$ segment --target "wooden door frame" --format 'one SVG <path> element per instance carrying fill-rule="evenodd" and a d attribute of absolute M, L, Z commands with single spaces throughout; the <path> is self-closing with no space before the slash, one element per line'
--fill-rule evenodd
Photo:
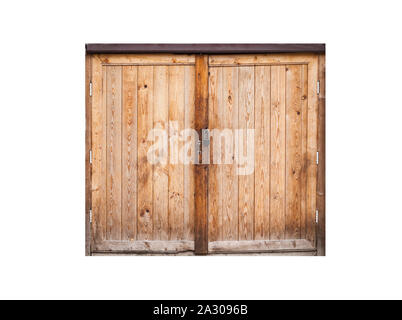
<path fill-rule="evenodd" d="M 319 159 L 317 170 L 316 206 L 319 216 L 316 226 L 316 255 L 325 256 L 326 240 L 325 229 L 325 110 L 325 44 L 85 44 L 85 119 L 86 123 L 85 132 L 85 252 L 87 256 L 92 255 L 91 245 L 92 241 L 90 214 L 92 203 L 92 172 L 91 157 L 92 135 L 92 100 L 90 87 L 92 79 L 92 62 L 91 55 L 96 54 L 151 54 L 159 53 L 182 54 L 196 54 L 196 94 L 195 98 L 196 104 L 196 130 L 200 131 L 208 126 L 208 77 L 209 55 L 238 54 L 261 54 L 280 55 L 286 53 L 307 53 L 314 54 L 318 59 L 318 77 L 320 89 L 318 95 L 318 134 L 317 149 L 319 153 Z M 200 255 L 208 254 L 207 223 L 207 185 L 208 165 L 196 165 L 195 170 L 200 189 L 195 200 L 196 211 L 195 224 L 195 254 Z"/>

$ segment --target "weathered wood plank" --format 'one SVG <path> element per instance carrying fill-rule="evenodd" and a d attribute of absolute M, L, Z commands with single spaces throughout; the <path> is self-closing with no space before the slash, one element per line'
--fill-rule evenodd
<path fill-rule="evenodd" d="M 136 239 L 137 233 L 137 115 L 137 66 L 125 66 L 123 69 L 123 81 L 122 85 L 123 89 L 122 124 L 122 236 L 122 240 L 131 240 Z"/>
<path fill-rule="evenodd" d="M 214 134 L 216 131 L 221 129 L 222 100 L 222 68 L 216 68 L 210 71 L 209 90 L 209 128 L 211 133 L 211 137 L 210 141 L 211 145 L 211 163 L 209 166 L 208 193 L 208 213 L 209 211 L 208 222 L 209 241 L 222 240 L 222 172 L 221 159 L 218 155 L 222 148 L 217 148 L 220 137 Z"/>
<path fill-rule="evenodd" d="M 195 64 L 195 55 L 166 54 L 108 54 L 99 54 L 97 55 L 103 64 L 134 65 L 150 65 L 154 66 L 159 65 L 182 65 Z"/>
<path fill-rule="evenodd" d="M 195 172 L 194 173 L 195 181 L 197 181 L 197 191 L 195 195 L 195 254 L 207 254 L 208 250 L 208 233 L 207 229 L 208 219 L 208 207 L 207 203 L 208 193 L 208 165 L 195 165 L 194 168 Z M 195 127 L 201 139 L 201 130 L 208 127 L 208 56 L 204 55 L 197 55 L 195 61 L 195 126 Z"/>
<path fill-rule="evenodd" d="M 169 240 L 179 240 L 183 239 L 184 227 L 183 229 L 184 217 L 184 167 L 180 160 L 180 152 L 182 145 L 179 140 L 179 132 L 184 129 L 184 74 L 184 68 L 177 66 L 169 66 L 169 144 L 170 142 L 169 151 L 169 210 Z"/>
<path fill-rule="evenodd" d="M 317 208 L 319 211 L 318 230 L 317 239 L 317 255 L 321 256 L 325 256 L 326 252 L 326 247 L 325 234 L 326 230 L 325 209 L 325 163 L 326 159 L 325 140 L 325 76 L 325 55 L 319 55 L 318 60 L 318 80 L 320 81 L 319 106 L 318 131 L 318 144 L 319 158 L 317 182 Z"/>
<path fill-rule="evenodd" d="M 85 255 L 87 256 L 91 255 L 91 231 L 90 212 L 92 203 L 91 199 L 92 191 L 91 193 L 92 182 L 90 156 L 92 145 L 92 99 L 90 96 L 90 84 L 92 80 L 92 60 L 90 56 L 86 54 L 85 59 Z"/>
<path fill-rule="evenodd" d="M 273 66 L 271 69 L 271 163 L 270 170 L 271 174 L 270 185 L 270 239 L 277 240 L 285 238 L 285 165 L 286 161 L 285 156 L 285 139 L 286 117 L 285 103 L 286 73 L 285 66 Z"/>
<path fill-rule="evenodd" d="M 254 67 L 241 67 L 239 70 L 239 126 L 243 131 L 239 140 L 239 159 L 254 156 L 254 144 L 251 146 L 248 145 L 247 132 L 248 129 L 254 129 Z M 253 169 L 253 173 L 247 174 L 239 175 L 239 240 L 252 240 L 254 236 L 254 167 Z M 251 164 L 254 166 L 254 158 Z M 246 169 L 246 163 L 242 165 Z M 240 147 L 242 143 L 243 148 Z"/>
<path fill-rule="evenodd" d="M 249 253 L 254 252 L 266 252 L 283 251 L 310 250 L 314 250 L 314 248 L 309 241 L 302 239 L 297 239 L 293 240 L 251 240 L 237 241 L 217 241 L 209 243 L 209 250 L 211 253 L 224 252 L 245 252 Z"/>
<path fill-rule="evenodd" d="M 307 64 L 311 62 L 315 59 L 315 54 L 304 54 L 297 53 L 293 54 L 259 54 L 255 55 L 251 54 L 227 55 L 211 55 L 209 58 L 209 62 L 210 66 L 225 66 L 248 65 L 275 65 L 298 64 Z"/>
<path fill-rule="evenodd" d="M 301 112 L 302 114 L 301 95 L 301 65 L 288 65 L 286 68 L 286 125 L 285 129 L 286 131 L 286 187 L 285 191 L 286 195 L 286 210 L 285 215 L 286 226 L 285 239 L 299 239 L 301 236 L 300 230 L 301 216 L 301 179 L 302 159 Z"/>
<path fill-rule="evenodd" d="M 317 99 L 318 97 L 316 89 L 318 70 L 317 62 L 318 58 L 316 57 L 308 66 L 308 107 L 307 152 L 307 215 L 306 238 L 315 244 L 316 242 L 316 227 L 315 218 L 316 206 L 317 166 L 316 161 L 317 143 L 318 103 Z"/>
<path fill-rule="evenodd" d="M 165 150 L 166 154 L 158 154 L 160 161 L 154 164 L 153 175 L 153 205 L 154 227 L 153 240 L 169 240 L 169 234 L 168 205 L 169 204 L 168 183 L 168 169 L 167 163 L 168 150 Z M 154 66 L 154 89 L 153 122 L 154 129 L 162 130 L 166 132 L 168 128 L 168 124 L 169 102 L 168 98 L 169 86 L 169 74 L 167 66 Z M 160 136 L 155 136 L 153 143 L 158 143 L 159 147 L 163 142 L 159 140 L 164 138 Z"/>
<path fill-rule="evenodd" d="M 92 143 L 92 212 L 93 216 L 92 227 L 92 241 L 97 242 L 106 239 L 106 75 L 105 69 L 97 58 L 92 57 Z"/>
<path fill-rule="evenodd" d="M 106 83 L 107 105 L 106 115 L 107 119 L 107 155 L 106 159 L 107 169 L 107 177 L 106 186 L 107 194 L 106 198 L 107 208 L 107 218 L 106 239 L 111 240 L 121 240 L 121 211 L 122 207 L 121 202 L 122 193 L 121 187 L 122 183 L 121 176 L 122 171 L 121 164 L 121 147 L 122 143 L 121 130 L 121 122 L 122 118 L 121 109 L 122 94 L 121 90 L 122 86 L 122 67 L 118 66 L 106 67 L 107 85 Z"/>
<path fill-rule="evenodd" d="M 138 87 L 137 91 L 138 107 L 138 180 L 137 191 L 138 189 L 137 230 L 137 240 L 148 240 L 153 238 L 153 204 L 152 200 L 153 188 L 153 167 L 147 158 L 147 153 L 152 142 L 148 140 L 148 135 L 153 126 L 153 66 L 138 66 Z"/>
<path fill-rule="evenodd" d="M 255 68 L 255 226 L 254 224 L 255 232 L 254 238 L 257 240 L 269 239 L 269 235 L 270 193 L 270 137 L 271 135 L 270 130 L 271 114 L 270 116 L 271 104 L 271 85 L 270 81 L 271 73 L 271 66 L 259 66 Z"/>
<path fill-rule="evenodd" d="M 192 136 L 184 136 L 186 140 L 184 142 L 184 158 L 186 162 L 184 166 L 184 239 L 189 240 L 194 240 L 194 226 L 195 204 L 195 192 L 196 192 L 194 172 L 192 165 L 195 163 L 196 151 L 196 142 Z M 192 66 L 184 66 L 184 75 L 185 79 L 184 84 L 184 89 L 185 101 L 184 105 L 185 109 L 184 114 L 184 129 L 195 129 L 195 107 L 194 103 L 195 85 L 195 68 Z"/>
<path fill-rule="evenodd" d="M 302 141 L 302 153 L 303 157 L 302 161 L 301 180 L 301 217 L 301 221 L 300 228 L 301 238 L 306 238 L 307 208 L 307 131 L 308 121 L 307 123 L 308 115 L 308 65 L 301 65 L 301 72 L 302 81 L 301 79 L 302 90 L 301 88 L 302 94 L 302 115 L 301 113 L 302 119 L 301 129 Z"/>
<path fill-rule="evenodd" d="M 194 250 L 194 241 L 183 240 L 177 241 L 167 241 L 161 240 L 146 241 L 142 240 L 132 241 L 117 241 L 112 240 L 108 241 L 102 241 L 95 244 L 94 251 L 99 252 L 121 252 L 144 253 L 174 253 Z"/>
<path fill-rule="evenodd" d="M 221 130 L 225 130 L 226 134 L 224 142 L 224 147 L 221 148 L 222 152 L 222 159 L 224 162 L 222 176 L 222 240 L 238 240 L 238 176 L 236 172 L 234 136 L 233 130 L 238 128 L 239 115 L 238 94 L 238 68 L 226 67 L 222 69 L 223 92 L 221 109 L 222 119 L 222 123 Z"/>

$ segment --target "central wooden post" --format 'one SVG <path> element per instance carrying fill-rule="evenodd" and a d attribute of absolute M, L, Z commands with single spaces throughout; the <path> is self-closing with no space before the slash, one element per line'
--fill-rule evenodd
<path fill-rule="evenodd" d="M 196 190 L 195 193 L 195 255 L 206 255 L 208 252 L 208 218 L 207 220 L 208 208 L 207 204 L 208 202 L 208 164 L 202 164 L 202 158 L 199 154 L 199 164 L 194 165 Z M 195 62 L 195 131 L 196 129 L 200 140 L 202 139 L 202 130 L 208 128 L 208 55 L 197 55 Z"/>

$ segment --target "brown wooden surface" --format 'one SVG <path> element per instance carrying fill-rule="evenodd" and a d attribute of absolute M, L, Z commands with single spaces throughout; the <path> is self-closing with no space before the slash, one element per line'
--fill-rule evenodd
<path fill-rule="evenodd" d="M 93 90 L 93 106 L 92 133 L 94 154 L 92 183 L 93 205 L 93 253 L 97 250 L 97 245 L 106 241 L 130 241 L 134 248 L 137 241 L 160 241 L 181 240 L 194 241 L 194 200 L 195 188 L 194 171 L 192 167 L 185 169 L 183 164 L 169 165 L 165 162 L 154 164 L 147 160 L 154 160 L 155 155 L 149 152 L 150 146 L 159 140 L 150 130 L 154 128 L 168 129 L 170 120 L 178 123 L 175 134 L 179 138 L 179 133 L 185 126 L 194 127 L 195 67 L 187 65 L 146 65 L 142 66 L 132 65 L 105 64 L 98 57 L 94 55 Z M 182 161 L 184 156 L 184 142 L 180 141 L 177 146 L 181 152 L 178 160 Z"/>
<path fill-rule="evenodd" d="M 91 225 L 90 221 L 91 199 L 91 171 L 90 154 L 92 142 L 91 136 L 92 130 L 92 100 L 90 96 L 90 84 L 92 77 L 92 63 L 90 55 L 86 55 L 85 58 L 85 255 L 88 256 L 91 254 Z"/>
<path fill-rule="evenodd" d="M 154 240 L 169 240 L 169 191 L 169 171 L 167 161 L 163 163 L 154 164 L 153 177 L 153 199 L 154 221 Z M 154 128 L 164 130 L 168 130 L 169 110 L 169 66 L 155 66 L 154 69 L 155 74 L 154 79 L 154 95 L 153 120 Z"/>
<path fill-rule="evenodd" d="M 285 94 L 286 82 L 286 66 L 272 66 L 271 70 L 271 153 L 270 164 L 271 168 L 270 185 L 270 239 L 275 240 L 285 239 L 285 164 L 286 160 L 285 156 L 286 148 L 285 142 L 286 114 L 286 98 Z"/>
<path fill-rule="evenodd" d="M 92 222 L 92 241 L 97 242 L 105 239 L 106 231 L 106 90 L 102 90 L 106 87 L 106 71 L 97 57 L 92 56 L 92 143 L 92 213 L 93 217 Z"/>
<path fill-rule="evenodd" d="M 270 148 L 271 140 L 270 132 L 271 124 L 271 66 L 257 66 L 255 69 L 255 176 L 260 178 L 255 179 L 255 219 L 254 228 L 255 234 L 254 238 L 258 240 L 270 238 L 270 223 L 269 219 L 270 205 L 270 185 L 269 181 L 270 175 L 270 163 L 269 161 L 271 152 Z"/>
<path fill-rule="evenodd" d="M 239 148 L 239 158 L 245 155 L 249 155 L 249 149 L 246 129 L 254 129 L 254 67 L 239 67 L 239 83 L 238 87 L 239 103 L 239 110 L 238 114 L 239 118 L 239 126 L 238 128 L 243 130 L 243 139 L 239 139 L 239 144 L 243 144 L 243 149 Z M 254 173 L 244 175 L 239 175 L 238 180 L 239 189 L 238 196 L 239 226 L 239 240 L 250 240 L 254 239 L 254 182 L 255 180 Z"/>
<path fill-rule="evenodd" d="M 312 247 L 300 246 L 296 250 L 317 250 L 317 255 L 325 255 L 325 55 L 319 57 L 309 54 L 275 54 L 271 55 L 210 56 L 201 55 L 175 60 L 172 56 L 118 55 L 94 55 L 86 59 L 86 68 L 93 71 L 86 75 L 86 84 L 92 77 L 93 89 L 92 100 L 86 92 L 86 160 L 89 165 L 89 150 L 92 141 L 92 168 L 86 164 L 86 253 L 110 251 L 105 249 L 110 245 L 111 250 L 164 253 L 147 247 L 147 243 L 157 241 L 166 242 L 169 253 L 174 253 L 176 244 L 179 249 L 183 240 L 192 243 L 196 254 L 208 254 L 208 242 L 212 252 L 229 244 L 229 252 L 235 243 L 246 251 L 250 240 L 259 245 L 248 251 L 260 251 L 262 244 L 254 241 L 265 241 L 269 246 L 263 252 L 295 250 L 287 247 L 294 240 L 306 240 Z M 154 143 L 148 133 L 151 128 L 169 128 L 169 135 L 177 135 L 183 128 L 196 128 L 201 139 L 201 129 L 255 129 L 255 170 L 251 175 L 237 176 L 235 164 L 217 165 L 150 164 L 147 159 L 148 148 Z M 237 158 L 235 145 L 222 140 L 220 147 L 223 152 L 221 162 L 227 157 Z M 188 139 L 190 148 L 181 150 L 179 158 L 195 152 L 195 144 Z M 321 82 L 321 91 L 318 97 L 316 91 L 317 74 Z M 315 224 L 315 207 L 320 211 L 318 225 Z M 93 212 L 92 229 L 89 223 L 89 207 Z M 320 153 L 320 164 L 315 163 L 317 149 Z M 245 135 L 243 141 L 243 153 L 248 148 Z M 178 143 L 179 150 L 186 145 L 181 139 Z M 208 60 L 212 64 L 208 81 Z M 177 121 L 178 125 L 169 124 L 168 120 Z M 283 246 L 270 241 L 283 241 Z M 212 135 L 210 148 L 214 146 Z M 125 250 L 117 249 L 122 244 Z"/>
<path fill-rule="evenodd" d="M 107 109 L 106 116 L 107 120 L 106 127 L 107 144 L 106 169 L 107 174 L 106 187 L 107 219 L 106 232 L 106 239 L 111 240 L 116 240 L 121 239 L 121 222 L 122 204 L 121 175 L 122 171 L 121 162 L 121 153 L 122 139 L 121 135 L 122 123 L 121 124 L 122 116 L 121 112 L 122 108 L 121 102 L 122 100 L 122 94 L 121 90 L 122 86 L 122 67 L 118 66 L 108 66 L 106 73 L 106 101 Z"/>
<path fill-rule="evenodd" d="M 325 55 L 319 55 L 318 72 L 318 79 L 320 82 L 320 91 L 318 99 L 319 106 L 318 133 L 318 144 L 319 158 L 317 184 L 317 208 L 319 211 L 319 215 L 317 237 L 317 255 L 322 256 L 326 256 L 326 219 L 325 221 L 326 208 L 325 197 L 326 185 L 325 179 L 326 167 L 325 130 L 325 98 L 326 94 L 325 60 Z"/>
<path fill-rule="evenodd" d="M 123 91 L 122 104 L 123 102 L 122 114 L 122 219 L 122 231 L 121 240 L 131 240 L 136 239 L 137 235 L 137 148 L 137 90 L 137 67 L 133 66 L 123 67 L 122 83 Z"/>
<path fill-rule="evenodd" d="M 315 251 L 315 208 L 312 204 L 315 198 L 313 194 L 308 194 L 315 186 L 314 178 L 316 142 L 313 135 L 317 128 L 316 99 L 316 78 L 307 74 L 317 68 L 317 58 L 299 56 L 299 64 L 292 58 L 292 64 L 254 65 L 223 66 L 219 65 L 209 67 L 209 124 L 211 131 L 211 148 L 212 152 L 208 183 L 208 212 L 209 244 L 237 240 L 240 247 L 243 241 L 255 241 L 259 240 L 284 241 L 300 239 L 308 241 Z M 223 164 L 224 156 L 216 160 L 215 151 L 230 148 L 215 130 L 230 129 L 255 129 L 255 137 L 254 172 L 247 175 L 234 175 L 229 174 L 233 165 Z M 246 152 L 247 141 L 240 138 L 243 148 L 235 152 Z M 238 187 L 237 193 L 232 192 L 233 185 Z M 237 224 L 230 222 L 233 217 L 237 218 Z M 285 55 L 283 61 L 289 61 L 289 57 Z"/>
<path fill-rule="evenodd" d="M 197 191 L 195 195 L 195 254 L 207 254 L 208 250 L 207 204 L 208 200 L 207 198 L 208 194 L 207 190 L 208 186 L 208 165 L 194 165 L 194 174 L 197 185 Z M 195 127 L 201 140 L 202 137 L 201 130 L 208 128 L 208 56 L 200 55 L 196 56 L 195 73 Z"/>

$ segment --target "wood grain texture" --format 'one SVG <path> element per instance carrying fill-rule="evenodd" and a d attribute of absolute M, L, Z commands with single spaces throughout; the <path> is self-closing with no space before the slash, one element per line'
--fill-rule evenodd
<path fill-rule="evenodd" d="M 122 116 L 121 110 L 122 94 L 121 90 L 122 70 L 121 66 L 111 66 L 106 68 L 106 91 L 107 113 L 106 111 L 107 123 L 106 127 L 107 133 L 107 147 L 106 168 L 107 172 L 106 191 L 107 216 L 106 235 L 106 239 L 111 240 L 121 240 L 121 217 L 122 205 L 121 201 L 122 194 L 121 189 L 122 183 L 121 150 L 122 140 L 121 142 Z"/>
<path fill-rule="evenodd" d="M 208 167 L 205 165 L 194 165 L 194 171 L 195 181 L 197 181 L 197 191 L 195 197 L 195 254 L 207 254 L 208 250 L 208 222 L 207 217 L 208 213 L 207 208 L 208 198 Z M 195 128 L 201 138 L 201 130 L 208 127 L 208 57 L 205 55 L 197 55 L 195 59 Z"/>
<path fill-rule="evenodd" d="M 210 141 L 212 146 L 211 149 L 211 163 L 209 166 L 208 193 L 208 237 L 210 241 L 222 240 L 222 171 L 221 158 L 216 157 L 219 151 L 216 147 L 220 138 L 219 136 L 212 134 Z M 221 130 L 222 98 L 222 68 L 215 68 L 210 70 L 209 89 L 209 128 L 211 133 L 216 133 L 216 130 Z"/>
<path fill-rule="evenodd" d="M 170 156 L 169 173 L 169 239 L 174 240 L 183 239 L 184 231 L 183 225 L 184 223 L 184 167 L 180 159 L 180 153 L 182 148 L 182 144 L 179 138 L 179 134 L 184 128 L 184 73 L 184 68 L 173 66 L 169 68 L 169 140 L 170 144 L 169 151 Z"/>
<path fill-rule="evenodd" d="M 251 240 L 243 241 L 218 241 L 209 243 L 209 250 L 214 253 L 221 252 L 264 252 L 287 251 L 293 251 L 300 250 L 311 251 L 315 249 L 308 240 L 302 239 L 297 239 L 295 240 Z"/>
<path fill-rule="evenodd" d="M 151 66 L 162 65 L 195 65 L 195 59 L 194 55 L 187 55 L 165 54 L 129 54 L 131 55 L 123 54 L 97 54 L 97 56 L 103 64 L 114 65 L 112 64 L 123 65 L 147 65 Z"/>
<path fill-rule="evenodd" d="M 271 108 L 271 66 L 257 66 L 255 69 L 255 154 L 255 218 L 254 227 L 255 231 L 254 240 L 269 239 L 270 223 L 269 219 L 270 215 L 270 164 L 271 134 L 270 130 L 271 126 L 271 116 L 270 112 Z"/>
<path fill-rule="evenodd" d="M 137 72 L 138 68 L 134 66 L 123 67 L 122 84 L 123 95 L 122 116 L 122 201 L 122 240 L 131 240 L 136 239 L 137 233 Z"/>
<path fill-rule="evenodd" d="M 169 234 L 168 205 L 169 204 L 168 183 L 168 176 L 167 153 L 166 156 L 166 162 L 159 162 L 154 164 L 153 175 L 153 199 L 154 221 L 154 231 L 153 240 L 169 240 Z M 169 72 L 167 66 L 154 66 L 154 88 L 153 125 L 154 129 L 168 130 L 169 99 Z"/>
<path fill-rule="evenodd" d="M 309 85 L 308 90 L 308 102 L 307 147 L 307 211 L 306 238 L 316 245 L 316 225 L 315 221 L 316 203 L 317 170 L 316 157 L 317 150 L 318 108 L 318 99 L 316 88 L 318 72 L 317 55 L 314 60 L 308 65 L 308 81 Z"/>
<path fill-rule="evenodd" d="M 92 170 L 90 160 L 90 155 L 92 144 L 92 98 L 90 95 L 90 84 L 92 80 L 92 61 L 90 56 L 86 54 L 85 59 L 85 256 L 91 256 L 91 231 L 90 212 L 92 203 L 91 194 L 92 178 L 91 174 Z"/>
<path fill-rule="evenodd" d="M 89 163 L 89 147 L 92 139 L 92 178 L 90 167 L 86 165 L 86 191 L 91 187 L 90 201 L 86 200 L 86 234 L 91 231 L 93 240 L 86 243 L 86 253 L 179 254 L 195 250 L 195 254 L 212 253 L 216 254 L 239 253 L 303 253 L 325 255 L 325 162 L 325 118 L 325 58 L 312 55 L 264 55 L 220 56 L 208 70 L 208 56 L 194 56 L 195 67 L 190 63 L 177 63 L 154 56 L 148 60 L 142 56 L 106 60 L 95 54 L 85 63 L 92 65 L 92 74 L 86 77 L 86 84 L 92 77 L 93 89 L 91 115 L 93 120 L 88 120 L 88 91 L 86 99 L 86 159 Z M 211 152 L 213 164 L 199 164 L 183 165 L 182 161 L 195 151 L 195 141 L 179 134 L 183 128 L 195 128 L 201 137 L 201 129 L 229 129 L 233 137 L 211 136 L 211 147 L 215 145 L 214 138 L 221 141 L 217 145 L 223 156 L 217 160 Z M 254 173 L 238 176 L 237 165 L 229 162 L 231 157 L 238 158 L 232 129 L 255 129 L 254 152 Z M 169 129 L 170 138 L 177 136 L 178 142 L 169 143 L 168 160 L 172 160 L 174 147 L 178 151 L 174 164 L 158 163 L 153 164 L 148 161 L 148 148 L 157 141 L 149 132 L 152 128 Z M 243 158 L 248 154 L 247 138 L 245 134 L 241 139 Z M 93 215 L 92 227 L 89 231 L 89 209 L 92 205 Z M 321 93 L 317 97 L 316 80 L 321 80 Z M 320 211 L 319 222 L 315 224 L 315 207 Z M 320 151 L 320 164 L 316 164 L 316 150 Z M 146 65 L 135 65 L 138 58 Z"/>
<path fill-rule="evenodd" d="M 325 209 L 326 211 L 325 200 L 325 193 L 326 189 L 325 178 L 326 153 L 325 144 L 325 86 L 325 71 L 325 55 L 319 55 L 318 60 L 318 79 L 320 82 L 320 91 L 318 99 L 319 108 L 318 129 L 318 140 L 319 162 L 318 166 L 317 189 L 317 208 L 319 211 L 319 216 L 317 238 L 317 256 L 326 256 L 326 238 L 325 236 L 326 230 Z"/>
<path fill-rule="evenodd" d="M 286 94 L 286 179 L 285 183 L 286 187 L 285 191 L 286 207 L 286 214 L 285 216 L 286 226 L 285 239 L 299 239 L 301 236 L 300 230 L 301 220 L 301 186 L 302 154 L 302 136 L 301 127 L 302 111 L 301 88 L 301 65 L 288 65 L 286 68 L 286 86 L 285 90 Z"/>
<path fill-rule="evenodd" d="M 194 241 L 183 240 L 171 241 L 150 240 L 127 241 L 119 241 L 113 240 L 111 241 L 102 241 L 96 244 L 94 248 L 94 252 L 120 252 L 143 253 L 175 253 L 189 251 L 194 251 Z"/>
<path fill-rule="evenodd" d="M 102 67 L 101 62 L 96 57 L 92 57 L 92 124 L 92 211 L 93 216 L 92 227 L 92 241 L 97 242 L 106 239 L 106 74 L 105 67 Z"/>
<path fill-rule="evenodd" d="M 301 84 L 302 86 L 301 91 L 302 109 L 301 118 L 302 152 L 302 157 L 301 184 L 301 200 L 300 204 L 301 214 L 300 220 L 301 220 L 300 228 L 301 238 L 306 238 L 307 210 L 307 148 L 307 137 L 308 115 L 308 65 L 301 65 L 301 78 L 302 76 Z"/>
<path fill-rule="evenodd" d="M 147 155 L 148 150 L 152 143 L 148 139 L 148 135 L 153 126 L 153 66 L 138 66 L 138 90 L 137 94 L 138 104 L 138 120 L 137 124 L 138 128 L 138 202 L 137 217 L 138 221 L 137 226 L 137 240 L 150 240 L 153 236 L 153 177 L 153 168 L 152 163 L 148 162 Z"/>
<path fill-rule="evenodd" d="M 239 180 L 236 172 L 235 153 L 235 144 L 233 130 L 238 128 L 239 118 L 238 87 L 239 82 L 238 73 L 238 68 L 229 68 L 222 68 L 222 91 L 221 104 L 222 102 L 221 113 L 222 118 L 221 125 L 221 130 L 225 129 L 228 135 L 227 136 L 228 141 L 224 140 L 224 146 L 222 146 L 222 158 L 225 164 L 222 167 L 222 178 L 221 182 L 222 188 L 222 240 L 238 240 L 238 223 L 239 219 L 238 212 L 238 182 Z"/>
<path fill-rule="evenodd" d="M 239 70 L 239 128 L 243 130 L 243 139 L 239 138 L 239 145 L 242 144 L 244 149 L 239 148 L 239 159 L 243 157 L 249 157 L 254 151 L 254 143 L 251 147 L 251 151 L 248 145 L 247 132 L 248 129 L 254 129 L 254 67 L 241 67 Z M 239 240 L 252 240 L 254 237 L 254 172 L 250 174 L 239 175 Z"/>
<path fill-rule="evenodd" d="M 196 142 L 192 137 L 184 136 L 184 153 L 183 155 L 185 159 L 189 158 L 189 163 L 184 164 L 184 235 L 183 239 L 188 240 L 194 240 L 194 227 L 195 205 L 195 200 L 196 184 L 193 167 L 195 162 L 196 152 Z M 185 66 L 184 69 L 184 108 L 185 106 L 184 115 L 184 129 L 195 129 L 195 103 L 194 99 L 195 89 L 195 68 L 192 66 Z"/>
<path fill-rule="evenodd" d="M 286 107 L 285 103 L 286 95 L 285 91 L 286 85 L 286 66 L 273 66 L 271 69 L 271 157 L 270 204 L 270 239 L 277 240 L 285 238 L 285 187 L 285 167 L 286 161 L 285 157 L 286 147 L 286 139 L 285 135 L 286 121 Z"/>
<path fill-rule="evenodd" d="M 211 55 L 209 58 L 209 66 L 228 66 L 267 65 L 271 65 L 304 64 L 308 64 L 314 61 L 317 55 L 313 54 L 305 54 L 296 53 L 292 54 L 259 54 L 255 55 L 251 54 L 227 55 Z"/>

